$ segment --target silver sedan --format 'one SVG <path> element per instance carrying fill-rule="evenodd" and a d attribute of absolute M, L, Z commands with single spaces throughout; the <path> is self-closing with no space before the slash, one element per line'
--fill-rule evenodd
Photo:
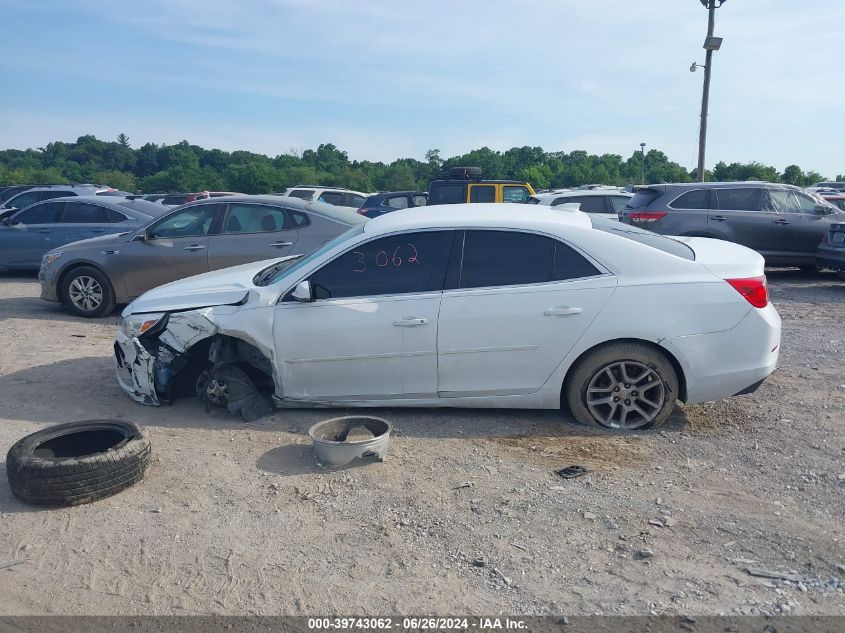
<path fill-rule="evenodd" d="M 229 196 L 224 199 L 208 199 L 180 207 L 137 230 L 79 241 L 48 252 L 43 258 L 39 272 L 42 299 L 63 303 L 72 313 L 87 317 L 97 317 L 111 313 L 117 304 L 127 303 L 150 289 L 172 281 L 219 269 L 246 263 L 297 254 L 307 254 L 355 225 L 366 222 L 367 218 L 349 211 L 325 205 L 313 205 L 297 199 L 274 196 Z"/>

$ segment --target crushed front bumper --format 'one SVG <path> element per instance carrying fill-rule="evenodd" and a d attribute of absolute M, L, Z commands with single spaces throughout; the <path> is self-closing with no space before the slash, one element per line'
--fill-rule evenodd
<path fill-rule="evenodd" d="M 155 378 L 154 369 L 155 359 L 143 346 L 137 337 L 129 337 L 122 330 L 118 329 L 114 346 L 117 379 L 122 389 L 134 400 L 142 404 L 153 406 L 159 406 L 160 402 L 155 390 Z"/>

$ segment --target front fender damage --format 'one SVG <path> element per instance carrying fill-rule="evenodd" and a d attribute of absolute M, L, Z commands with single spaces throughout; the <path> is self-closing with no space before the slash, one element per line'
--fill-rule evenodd
<path fill-rule="evenodd" d="M 251 421 L 269 414 L 274 409 L 270 396 L 277 390 L 276 373 L 272 358 L 272 324 L 262 310 L 236 311 L 232 305 L 169 314 L 162 326 L 136 338 L 118 337 L 116 348 L 119 383 L 134 400 L 144 404 L 155 406 L 185 395 L 197 395 L 207 408 L 224 408 Z"/>

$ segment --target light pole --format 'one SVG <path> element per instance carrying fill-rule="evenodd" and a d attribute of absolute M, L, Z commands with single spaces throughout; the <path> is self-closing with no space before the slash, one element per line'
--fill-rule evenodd
<path fill-rule="evenodd" d="M 706 60 L 704 66 L 704 79 L 702 99 L 699 144 L 699 151 L 697 175 L 699 181 L 703 182 L 705 178 L 705 156 L 710 83 L 711 77 L 713 52 L 720 49 L 722 38 L 714 37 L 715 17 L 715 10 L 723 5 L 726 0 L 699 0 L 708 10 L 708 31 L 704 46 L 706 53 Z M 693 73 L 699 65 L 694 63 L 690 68 Z"/>
<path fill-rule="evenodd" d="M 644 150 L 646 145 L 645 141 L 640 143 L 641 153 L 641 185 L 645 185 L 644 173 L 645 175 L 644 166 L 644 161 L 645 155 Z"/>

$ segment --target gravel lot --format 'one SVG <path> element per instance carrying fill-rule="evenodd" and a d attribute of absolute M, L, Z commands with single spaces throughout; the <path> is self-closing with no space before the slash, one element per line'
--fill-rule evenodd
<path fill-rule="evenodd" d="M 388 461 L 332 472 L 317 467 L 305 432 L 311 424 L 337 411 L 283 411 L 252 425 L 222 414 L 209 415 L 193 399 L 160 409 L 137 406 L 116 386 L 111 356 L 115 318 L 92 321 L 75 318 L 40 300 L 34 276 L 0 275 L 0 460 L 15 440 L 48 424 L 91 418 L 126 418 L 145 426 L 153 442 L 153 460 L 144 482 L 110 499 L 77 508 L 46 511 L 19 503 L 10 493 L 4 467 L 0 471 L 0 561 L 25 558 L 25 564 L 0 569 L 0 614 L 436 614 L 481 613 L 546 614 L 748 613 L 845 614 L 845 362 L 845 283 L 832 275 L 770 270 L 771 294 L 785 322 L 780 368 L 755 395 L 678 409 L 664 431 L 621 435 L 593 433 L 555 412 L 477 410 L 382 410 L 397 426 Z M 753 577 L 746 572 L 748 565 L 799 575 L 801 582 Z M 571 464 L 587 464 L 593 474 L 565 482 L 552 471 Z"/>

